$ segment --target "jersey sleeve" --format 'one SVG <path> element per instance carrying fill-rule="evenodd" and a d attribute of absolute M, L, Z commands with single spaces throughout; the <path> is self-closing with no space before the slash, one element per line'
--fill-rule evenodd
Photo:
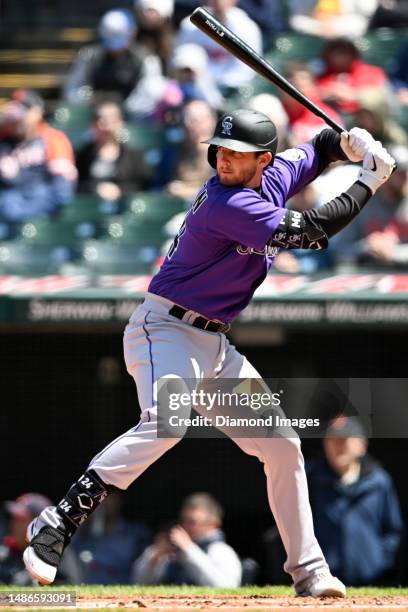
<path fill-rule="evenodd" d="M 210 209 L 207 218 L 207 229 L 226 238 L 255 249 L 263 249 L 272 235 L 276 230 L 284 214 L 285 210 L 264 199 L 254 190 L 247 188 L 221 188 L 216 191 L 216 195 L 212 194 Z"/>

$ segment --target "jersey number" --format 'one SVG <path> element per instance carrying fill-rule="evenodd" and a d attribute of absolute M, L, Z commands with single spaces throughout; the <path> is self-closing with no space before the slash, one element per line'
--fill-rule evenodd
<path fill-rule="evenodd" d="M 191 208 L 186 215 L 180 228 L 171 245 L 167 254 L 167 259 L 170 260 L 176 251 L 179 245 L 180 240 L 182 236 L 186 230 L 186 223 L 187 217 L 190 213 L 195 214 L 200 207 L 206 200 L 208 196 L 206 187 L 204 187 L 198 194 Z"/>

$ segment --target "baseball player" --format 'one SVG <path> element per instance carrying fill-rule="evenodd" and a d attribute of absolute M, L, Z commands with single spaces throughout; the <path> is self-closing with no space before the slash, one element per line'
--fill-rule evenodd
<path fill-rule="evenodd" d="M 209 140 L 208 161 L 217 173 L 200 190 L 172 244 L 161 268 L 151 282 L 143 303 L 133 313 L 124 333 L 124 351 L 127 368 L 136 383 L 142 414 L 138 424 L 112 442 L 92 459 L 86 471 L 71 487 L 56 507 L 48 507 L 28 526 L 24 559 L 28 572 L 42 584 L 52 583 L 63 551 L 76 530 L 112 491 L 125 489 L 156 460 L 178 442 L 179 438 L 160 438 L 157 434 L 157 382 L 164 377 L 198 380 L 220 378 L 244 379 L 261 377 L 256 370 L 224 336 L 230 324 L 248 304 L 256 288 L 262 283 L 279 249 L 325 249 L 329 239 L 352 220 L 392 172 L 394 160 L 368 132 L 355 128 L 341 135 L 326 128 L 310 142 L 278 154 L 275 125 L 261 112 L 238 109 L 222 117 L 217 124 L 214 137 Z M 292 576 L 296 593 L 303 596 L 345 596 L 345 586 L 331 574 L 314 533 L 299 437 L 282 437 L 272 438 L 237 438 L 233 441 L 248 454 L 256 456 L 264 465 L 269 503 L 287 553 L 284 569 Z M 321 173 L 332 161 L 347 160 L 363 162 L 357 181 L 337 197 L 318 208 L 301 212 L 285 209 L 285 202 Z"/>

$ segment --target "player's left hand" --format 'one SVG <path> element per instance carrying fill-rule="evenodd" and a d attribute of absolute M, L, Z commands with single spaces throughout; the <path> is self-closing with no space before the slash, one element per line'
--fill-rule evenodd
<path fill-rule="evenodd" d="M 342 132 L 340 145 L 343 151 L 349 160 L 353 162 L 357 162 L 362 161 L 365 155 L 373 145 L 375 141 L 372 135 L 367 130 L 355 127 L 348 132 Z"/>
<path fill-rule="evenodd" d="M 193 542 L 188 534 L 183 527 L 179 526 L 175 526 L 170 530 L 169 534 L 169 538 L 172 544 L 178 548 L 183 551 L 187 550 Z"/>

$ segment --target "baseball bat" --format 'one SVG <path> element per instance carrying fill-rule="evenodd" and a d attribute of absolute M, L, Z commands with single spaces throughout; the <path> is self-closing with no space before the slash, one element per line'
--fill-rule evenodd
<path fill-rule="evenodd" d="M 274 69 L 271 64 L 262 57 L 210 13 L 202 7 L 198 7 L 190 16 L 190 20 L 194 25 L 227 50 L 233 55 L 238 58 L 260 75 L 280 88 L 316 115 L 321 118 L 331 127 L 339 133 L 343 132 L 346 130 L 335 121 Z"/>

